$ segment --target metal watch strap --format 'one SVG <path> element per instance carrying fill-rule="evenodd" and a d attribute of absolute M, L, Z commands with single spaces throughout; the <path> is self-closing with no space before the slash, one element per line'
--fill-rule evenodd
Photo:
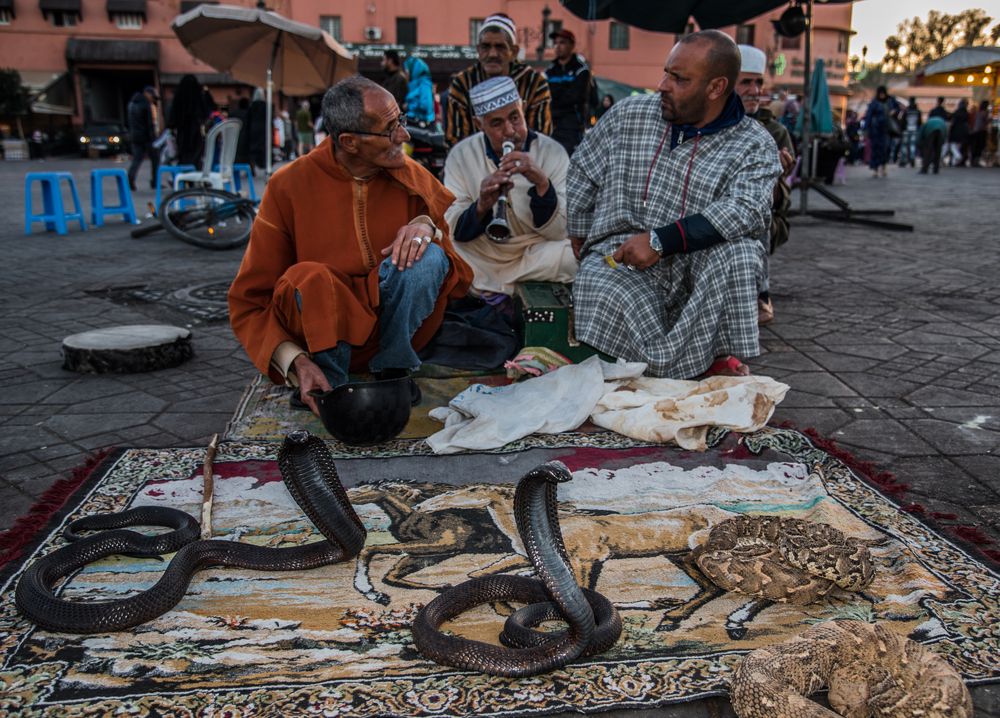
<path fill-rule="evenodd" d="M 661 256 L 663 255 L 663 248 L 662 243 L 660 239 L 655 231 L 651 230 L 649 238 L 649 244 L 651 249 Z"/>

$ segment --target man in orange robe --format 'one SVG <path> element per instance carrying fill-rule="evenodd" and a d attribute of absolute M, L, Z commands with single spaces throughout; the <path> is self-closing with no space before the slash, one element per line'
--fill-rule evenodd
<path fill-rule="evenodd" d="M 428 342 L 440 326 L 448 299 L 466 295 L 473 272 L 453 250 L 444 213 L 455 198 L 426 170 L 406 156 L 401 145 L 409 139 L 400 110 L 391 94 L 372 82 L 355 75 L 329 88 L 323 100 L 323 125 L 330 137 L 307 155 L 276 172 L 268 183 L 239 272 L 229 291 L 230 319 L 234 332 L 257 368 L 276 382 L 298 386 L 301 399 L 314 413 L 318 410 L 309 390 L 326 391 L 347 381 L 347 372 L 369 370 L 381 377 L 399 376 L 420 366 L 416 351 Z"/>

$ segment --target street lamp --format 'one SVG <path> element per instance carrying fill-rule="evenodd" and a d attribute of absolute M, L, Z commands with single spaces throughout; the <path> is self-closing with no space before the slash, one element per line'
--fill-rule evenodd
<path fill-rule="evenodd" d="M 540 41 L 536 51 L 538 61 L 542 61 L 544 58 L 545 46 L 549 24 L 549 18 L 552 12 L 546 3 L 542 11 L 542 20 Z"/>

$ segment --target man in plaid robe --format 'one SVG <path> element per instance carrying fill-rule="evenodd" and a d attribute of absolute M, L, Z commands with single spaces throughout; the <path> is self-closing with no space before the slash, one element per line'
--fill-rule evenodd
<path fill-rule="evenodd" d="M 687 379 L 706 373 L 746 374 L 749 370 L 738 360 L 758 355 L 757 288 L 762 271 L 763 249 L 758 238 L 768 234 L 773 186 L 781 171 L 776 144 L 759 123 L 746 116 L 734 88 L 742 63 L 736 44 L 722 32 L 709 30 L 684 36 L 670 53 L 658 94 L 635 96 L 613 105 L 574 153 L 567 181 L 568 232 L 581 259 L 574 289 L 576 337 L 612 356 L 647 362 L 649 375 Z"/>

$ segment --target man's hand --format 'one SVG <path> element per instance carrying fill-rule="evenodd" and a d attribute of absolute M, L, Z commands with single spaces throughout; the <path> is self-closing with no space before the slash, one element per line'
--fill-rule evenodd
<path fill-rule="evenodd" d="M 498 170 L 509 175 L 521 174 L 534 185 L 539 196 L 543 195 L 549 190 L 549 180 L 547 176 L 532 160 L 529 154 L 521 151 L 513 151 L 502 157 Z"/>
<path fill-rule="evenodd" d="M 612 254 L 612 259 L 626 269 L 630 267 L 640 270 L 645 269 L 657 263 L 661 257 L 650 245 L 650 234 L 646 232 L 631 237 Z"/>
<path fill-rule="evenodd" d="M 585 238 L 579 237 L 568 237 L 571 243 L 571 247 L 575 258 L 579 261 L 581 258 L 581 253 Z"/>
<path fill-rule="evenodd" d="M 319 416 L 318 408 L 314 397 L 308 393 L 312 390 L 323 392 L 331 390 L 331 386 L 325 375 L 317 364 L 316 365 L 306 353 L 301 353 L 293 361 L 292 366 L 297 376 L 299 383 L 300 398 L 306 403 L 314 414 Z"/>
<path fill-rule="evenodd" d="M 779 159 L 782 169 L 782 178 L 788 177 L 794 167 L 795 159 L 791 152 L 786 148 L 781 148 L 779 152 Z"/>
<path fill-rule="evenodd" d="M 481 183 L 479 197 L 476 204 L 477 214 L 480 220 L 484 219 L 496 203 L 500 196 L 510 190 L 513 186 L 508 173 L 499 169 L 493 173 L 487 176 Z"/>
<path fill-rule="evenodd" d="M 402 271 L 411 266 L 423 256 L 428 246 L 432 243 L 435 232 L 434 228 L 424 223 L 403 225 L 399 230 L 393 244 L 381 251 L 383 256 L 391 255 L 392 264 Z"/>

